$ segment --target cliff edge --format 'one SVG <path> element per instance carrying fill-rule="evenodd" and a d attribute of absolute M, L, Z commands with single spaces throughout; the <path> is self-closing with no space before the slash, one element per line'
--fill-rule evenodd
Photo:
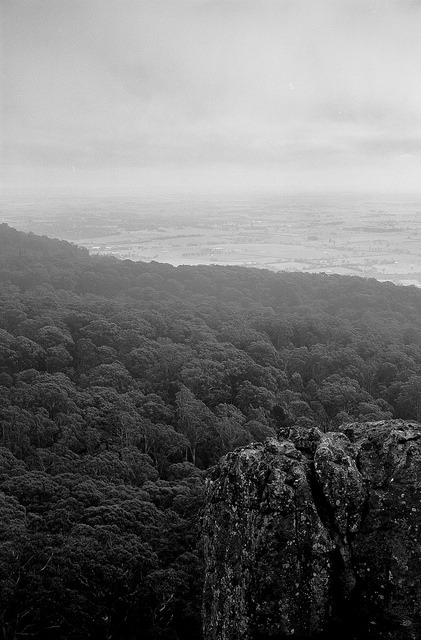
<path fill-rule="evenodd" d="M 337 432 L 323 433 L 315 428 L 291 427 L 284 440 L 272 439 L 237 450 L 224 457 L 208 482 L 207 502 L 203 520 L 206 566 L 203 611 L 205 640 L 256 640 L 292 638 L 338 638 L 352 640 L 367 638 L 403 640 L 421 639 L 421 425 L 400 420 L 346 424 Z"/>

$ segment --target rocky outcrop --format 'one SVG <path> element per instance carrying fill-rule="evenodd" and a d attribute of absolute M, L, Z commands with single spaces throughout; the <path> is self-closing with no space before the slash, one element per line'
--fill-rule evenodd
<path fill-rule="evenodd" d="M 224 457 L 209 480 L 207 502 L 203 520 L 206 566 L 203 611 L 205 640 L 264 640 L 270 638 L 338 638 L 351 640 L 368 638 L 402 640 L 421 639 L 421 424 L 396 421 L 345 424 L 339 432 L 321 433 L 317 428 L 291 427 L 286 440 L 273 439 L 237 450 Z"/>

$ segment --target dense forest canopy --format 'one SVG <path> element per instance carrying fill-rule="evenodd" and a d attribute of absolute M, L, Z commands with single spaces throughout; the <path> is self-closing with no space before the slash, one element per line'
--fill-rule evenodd
<path fill-rule="evenodd" d="M 175 267 L 158 263 L 138 263 L 97 256 L 66 242 L 21 233 L 3 224 L 0 234 L 0 638 L 74 639 L 79 638 L 130 640 L 140 638 L 175 640 L 200 638 L 200 613 L 203 572 L 199 527 L 205 472 L 226 452 L 252 441 L 262 441 L 296 421 L 330 430 L 347 420 L 367 421 L 395 417 L 421 420 L 421 290 L 368 279 L 325 274 L 283 273 L 224 266 Z"/>

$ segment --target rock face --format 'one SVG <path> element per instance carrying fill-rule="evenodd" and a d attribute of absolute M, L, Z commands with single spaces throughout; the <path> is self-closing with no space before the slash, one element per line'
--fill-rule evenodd
<path fill-rule="evenodd" d="M 203 520 L 206 566 L 203 611 L 205 640 L 257 640 L 291 638 L 362 640 L 366 638 L 404 640 L 421 639 L 421 424 L 396 421 L 345 424 L 339 432 L 322 433 L 316 428 L 291 427 L 285 440 L 271 440 L 234 451 L 224 458 L 209 480 L 207 502 Z"/>

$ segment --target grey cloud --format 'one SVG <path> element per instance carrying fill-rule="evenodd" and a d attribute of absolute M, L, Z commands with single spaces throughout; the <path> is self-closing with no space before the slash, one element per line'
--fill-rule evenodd
<path fill-rule="evenodd" d="M 359 142 L 359 144 L 355 146 L 360 152 L 383 155 L 396 155 L 398 154 L 410 156 L 415 156 L 421 153 L 421 134 L 415 137 L 385 136 L 379 136 L 367 137 Z"/>
<path fill-rule="evenodd" d="M 385 167 L 383 159 L 396 154 L 417 153 L 421 130 L 421 87 L 418 81 L 421 52 L 421 3 L 404 0 L 293 0 L 289 1 L 255 0 L 120 0 L 17 0 L 3 5 L 6 92 L 3 99 L 4 145 L 3 154 L 6 165 L 34 169 L 34 175 L 44 167 L 46 172 L 76 165 L 86 171 L 109 171 L 110 180 L 120 180 L 122 170 L 134 175 L 149 166 L 158 181 L 160 165 L 164 181 L 171 164 L 176 177 L 178 164 L 191 166 L 192 177 L 198 164 L 211 167 L 215 182 L 218 168 L 232 163 L 234 175 L 241 176 L 238 166 L 245 165 L 247 175 L 254 163 L 257 183 L 266 163 L 270 172 L 294 174 L 294 183 L 320 171 L 325 178 L 330 168 L 337 182 L 338 166 L 348 166 L 343 183 L 352 175 L 359 176 L 359 166 L 370 167 L 374 184 Z"/>

